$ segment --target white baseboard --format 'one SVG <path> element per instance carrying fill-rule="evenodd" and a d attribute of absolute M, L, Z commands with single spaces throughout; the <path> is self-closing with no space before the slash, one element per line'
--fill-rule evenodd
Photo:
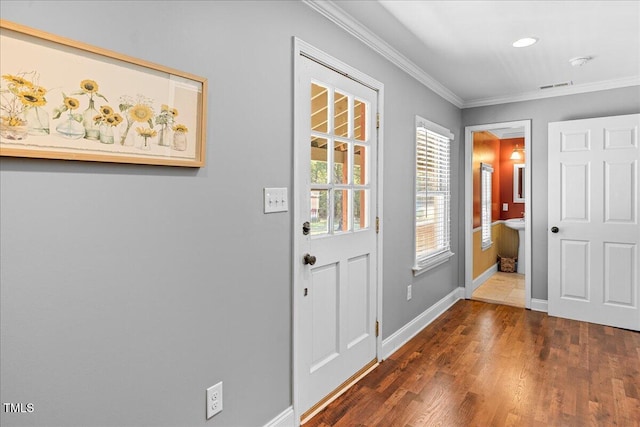
<path fill-rule="evenodd" d="M 283 412 L 267 423 L 264 427 L 295 427 L 300 424 L 295 423 L 293 407 L 289 407 L 283 411 Z"/>
<path fill-rule="evenodd" d="M 382 346 L 382 359 L 384 360 L 400 348 L 459 300 L 464 299 L 465 291 L 464 287 L 459 287 L 429 308 L 383 341 Z"/>
<path fill-rule="evenodd" d="M 479 276 L 475 279 L 473 280 L 472 285 L 472 293 L 487 280 L 494 274 L 498 271 L 498 263 L 495 263 L 495 264 L 491 266 Z"/>
<path fill-rule="evenodd" d="M 531 310 L 543 312 L 548 312 L 548 301 L 546 300 L 536 299 L 532 298 L 531 301 Z"/>

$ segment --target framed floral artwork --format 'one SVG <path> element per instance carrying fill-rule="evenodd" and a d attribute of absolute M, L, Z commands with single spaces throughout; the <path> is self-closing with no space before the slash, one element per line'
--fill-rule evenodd
<path fill-rule="evenodd" d="M 203 166 L 205 160 L 207 79 L 29 28 L 4 20 L 0 20 L 0 156 L 7 156 L 195 167 Z"/>

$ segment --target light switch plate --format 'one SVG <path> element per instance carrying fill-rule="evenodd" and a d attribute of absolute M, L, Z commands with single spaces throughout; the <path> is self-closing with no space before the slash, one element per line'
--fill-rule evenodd
<path fill-rule="evenodd" d="M 288 211 L 288 200 L 287 187 L 283 188 L 264 188 L 264 213 L 284 212 Z"/>
<path fill-rule="evenodd" d="M 508 205 L 508 203 L 503 203 L 502 208 L 503 211 L 507 211 L 509 210 Z"/>

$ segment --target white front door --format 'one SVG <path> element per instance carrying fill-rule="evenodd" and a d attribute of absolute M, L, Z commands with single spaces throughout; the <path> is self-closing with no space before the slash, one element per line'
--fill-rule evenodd
<path fill-rule="evenodd" d="M 295 317 L 298 341 L 295 345 L 298 363 L 298 410 L 300 414 L 307 412 L 361 370 L 376 361 L 376 196 L 377 134 L 375 121 L 377 105 L 377 92 L 308 58 L 300 58 L 296 96 L 297 133 L 295 137 L 297 166 L 295 176 L 298 212 L 294 231 L 296 240 L 294 296 L 297 300 Z"/>
<path fill-rule="evenodd" d="M 640 303 L 638 269 L 640 265 L 640 227 L 638 223 L 638 210 L 639 180 L 638 173 L 639 151 L 638 132 L 640 125 L 640 114 L 549 123 L 548 250 L 548 311 L 551 315 L 640 331 Z"/>

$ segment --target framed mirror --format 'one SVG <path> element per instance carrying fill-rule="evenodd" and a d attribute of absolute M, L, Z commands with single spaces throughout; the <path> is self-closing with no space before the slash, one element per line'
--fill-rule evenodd
<path fill-rule="evenodd" d="M 514 164 L 513 175 L 513 203 L 525 203 L 525 164 Z"/>

